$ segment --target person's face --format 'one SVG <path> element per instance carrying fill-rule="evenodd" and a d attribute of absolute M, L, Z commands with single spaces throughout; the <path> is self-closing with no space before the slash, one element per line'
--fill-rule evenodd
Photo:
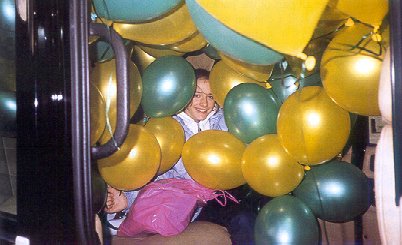
<path fill-rule="evenodd" d="M 204 120 L 213 109 L 215 105 L 215 101 L 211 92 L 209 82 L 210 81 L 205 78 L 201 78 L 197 79 L 197 85 L 195 93 L 190 103 L 186 108 L 184 112 L 193 119 L 197 121 L 201 121 Z"/>

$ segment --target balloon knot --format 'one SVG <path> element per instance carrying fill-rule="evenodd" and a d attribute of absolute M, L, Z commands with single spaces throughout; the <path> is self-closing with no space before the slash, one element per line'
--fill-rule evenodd
<path fill-rule="evenodd" d="M 304 168 L 305 171 L 307 171 L 311 170 L 311 167 L 307 165 L 305 165 Z"/>

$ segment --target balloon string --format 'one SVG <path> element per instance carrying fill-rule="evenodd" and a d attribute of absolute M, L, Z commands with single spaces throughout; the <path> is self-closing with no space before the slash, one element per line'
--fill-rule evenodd
<path fill-rule="evenodd" d="M 319 199 L 320 209 L 321 209 L 321 213 L 324 213 L 324 210 L 322 200 L 319 189 L 315 174 L 314 173 L 313 171 L 308 172 L 310 173 L 313 179 L 315 185 L 314 185 Z M 327 229 L 325 221 L 323 221 L 324 231 L 325 238 L 327 242 L 328 245 L 330 245 L 328 235 Z"/>
<path fill-rule="evenodd" d="M 221 190 L 219 190 L 215 192 L 216 195 L 214 199 L 222 206 L 226 206 L 227 204 L 227 199 L 229 199 L 236 203 L 240 203 L 239 202 L 233 195 L 232 196 L 229 192 Z M 223 203 L 220 199 L 219 201 L 219 197 L 223 197 Z M 220 192 L 220 194 L 217 193 Z"/>

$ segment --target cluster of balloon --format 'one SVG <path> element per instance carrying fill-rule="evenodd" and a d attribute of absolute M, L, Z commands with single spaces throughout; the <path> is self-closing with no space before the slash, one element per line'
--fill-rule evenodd
<path fill-rule="evenodd" d="M 372 34 L 373 29 L 364 24 L 357 23 L 352 26 L 347 27 L 337 33 L 328 46 L 323 55 L 321 62 L 321 76 L 325 90 L 330 97 L 340 106 L 346 110 L 360 115 L 371 116 L 380 115 L 378 104 L 378 86 L 382 61 L 384 57 L 386 47 L 385 43 L 388 37 L 385 31 L 381 41 L 380 34 Z"/>
<path fill-rule="evenodd" d="M 116 95 L 117 91 L 116 80 L 116 70 L 115 59 L 109 60 L 111 61 L 100 63 L 96 63 L 92 71 L 92 81 L 97 90 L 100 91 L 105 103 L 96 104 L 97 101 L 92 102 L 96 106 L 92 108 L 100 107 L 102 108 L 95 111 L 105 110 L 106 114 L 106 129 L 99 141 L 102 144 L 107 142 L 112 137 L 116 123 Z M 129 72 L 130 88 L 130 114 L 133 115 L 139 106 L 142 96 L 142 80 L 139 72 L 134 63 L 130 62 Z M 97 118 L 102 119 L 99 115 Z"/>
<path fill-rule="evenodd" d="M 301 89 L 290 95 L 280 108 L 277 124 L 278 126 L 278 135 L 281 143 L 294 159 L 300 163 L 310 165 L 319 164 L 331 159 L 341 152 L 347 141 L 350 131 L 350 120 L 349 113 L 337 105 L 332 101 L 321 87 L 315 86 L 309 86 Z"/>
<path fill-rule="evenodd" d="M 274 197 L 286 194 L 294 190 L 302 180 L 304 176 L 303 166 L 297 163 L 285 150 L 280 143 L 276 134 L 268 134 L 258 138 L 249 144 L 243 154 L 242 159 L 242 169 L 243 175 L 248 184 L 256 191 L 267 196 Z"/>
<path fill-rule="evenodd" d="M 184 131 L 182 127 L 176 120 L 171 117 L 164 117 L 160 118 L 150 118 L 148 122 L 145 124 L 145 128 L 157 138 L 159 145 L 161 149 L 161 161 L 160 166 L 158 170 L 158 175 L 163 173 L 170 169 L 180 158 L 185 139 Z"/>
<path fill-rule="evenodd" d="M 285 196 L 277 197 L 270 201 L 262 208 L 257 217 L 255 225 L 255 236 L 256 244 L 304 244 L 308 245 L 313 244 L 319 244 L 320 234 L 318 223 L 316 218 L 310 209 L 306 204 L 296 197 L 288 195 L 283 195 Z"/>
<path fill-rule="evenodd" d="M 146 115 L 152 117 L 163 117 L 172 115 L 183 109 L 191 99 L 195 91 L 196 84 L 194 71 L 192 67 L 184 58 L 175 56 L 164 56 L 157 59 L 146 68 L 143 73 L 143 94 L 141 104 Z"/>
<path fill-rule="evenodd" d="M 217 49 L 231 57 L 251 64 L 260 65 L 269 65 L 277 62 L 282 59 L 282 55 L 275 51 L 247 37 L 242 35 L 221 23 L 218 19 L 215 18 L 201 6 L 198 4 L 202 1 L 186 0 L 186 4 L 188 8 L 192 18 L 198 29 L 208 42 L 210 44 Z"/>
<path fill-rule="evenodd" d="M 161 150 L 158 142 L 155 136 L 144 127 L 139 125 L 131 124 L 129 130 L 127 137 L 121 148 L 129 148 L 128 153 L 123 156 L 123 160 L 114 160 L 116 154 L 106 158 L 101 159 L 97 162 L 99 171 L 102 177 L 108 184 L 117 189 L 122 190 L 133 190 L 141 187 L 150 181 L 155 175 L 159 169 L 161 158 Z"/>
<path fill-rule="evenodd" d="M 225 121 L 230 132 L 247 144 L 259 137 L 268 134 L 276 134 L 276 125 L 280 104 L 275 97 L 272 90 L 268 90 L 254 83 L 241 83 L 229 91 L 224 102 L 225 111 L 224 112 Z"/>
<path fill-rule="evenodd" d="M 293 194 L 305 203 L 313 212 L 315 216 L 323 220 L 333 222 L 347 222 L 366 211 L 370 204 L 368 180 L 365 174 L 358 168 L 352 164 L 335 160 L 317 166 L 313 166 L 310 171 L 307 171 L 306 176 L 298 187 L 294 190 Z"/>
<path fill-rule="evenodd" d="M 245 147 L 244 143 L 228 132 L 215 130 L 208 130 L 199 133 L 191 137 L 184 145 L 182 153 L 182 157 L 184 165 L 190 176 L 199 183 L 211 189 L 225 190 L 237 187 L 245 183 L 241 168 L 241 160 Z"/>
<path fill-rule="evenodd" d="M 229 91 L 236 86 L 242 83 L 254 83 L 258 84 L 259 82 L 240 73 L 233 69 L 224 62 L 220 61 L 214 65 L 212 69 L 209 77 L 209 81 L 212 93 L 215 100 L 220 106 L 223 106 L 226 97 Z M 262 82 L 261 85 L 265 85 Z"/>

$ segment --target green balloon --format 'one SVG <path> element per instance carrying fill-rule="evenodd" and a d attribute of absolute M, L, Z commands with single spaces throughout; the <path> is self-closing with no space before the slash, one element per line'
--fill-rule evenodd
<path fill-rule="evenodd" d="M 297 83 L 298 79 L 290 72 L 290 68 L 285 70 L 282 69 L 281 63 L 277 63 L 274 67 L 273 71 L 269 79 L 269 82 L 272 87 L 272 90 L 277 99 L 282 103 L 286 100 L 286 98 L 295 92 L 298 88 Z"/>
<path fill-rule="evenodd" d="M 309 245 L 319 243 L 319 227 L 316 218 L 306 204 L 305 204 L 297 198 L 289 195 L 279 197 L 275 198 L 270 201 L 262 208 L 257 217 L 254 230 L 255 240 L 257 245 L 274 244 L 295 244 L 300 245 L 304 244 Z"/>
<path fill-rule="evenodd" d="M 224 113 L 225 121 L 230 132 L 244 142 L 248 144 L 257 138 L 266 134 L 272 134 L 276 133 L 276 123 L 280 105 L 271 90 L 268 90 L 256 84 L 248 83 L 244 83 L 236 86 L 230 90 L 225 99 L 224 104 Z"/>
<path fill-rule="evenodd" d="M 319 165 L 313 166 L 310 171 L 307 171 L 304 179 L 298 187 L 294 191 L 294 195 L 306 203 L 317 217 L 323 220 L 333 222 L 347 222 L 366 211 L 370 205 L 369 200 L 368 180 L 364 173 L 353 164 L 335 160 Z"/>
<path fill-rule="evenodd" d="M 170 116 L 182 110 L 192 98 L 196 87 L 196 83 L 194 71 L 191 65 L 184 58 L 175 56 L 164 56 L 157 59 L 144 70 L 142 81 L 143 81 L 143 92 L 141 104 L 146 115 L 150 117 L 159 117 Z"/>

